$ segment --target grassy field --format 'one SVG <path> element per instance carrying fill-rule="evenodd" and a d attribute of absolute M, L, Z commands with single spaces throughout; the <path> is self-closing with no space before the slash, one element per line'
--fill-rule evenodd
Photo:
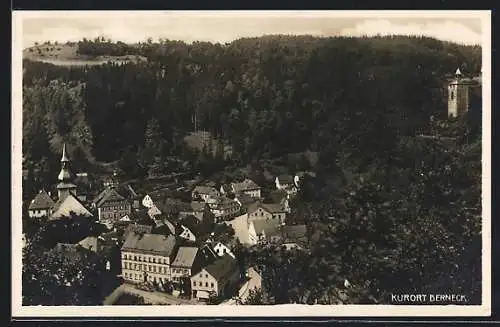
<path fill-rule="evenodd" d="M 103 56 L 93 57 L 77 54 L 77 43 L 68 43 L 66 44 L 42 44 L 27 48 L 23 50 L 23 59 L 48 63 L 60 66 L 78 66 L 101 65 L 110 62 L 122 64 L 130 62 L 139 62 L 148 60 L 145 57 L 132 55 L 126 56 Z"/>

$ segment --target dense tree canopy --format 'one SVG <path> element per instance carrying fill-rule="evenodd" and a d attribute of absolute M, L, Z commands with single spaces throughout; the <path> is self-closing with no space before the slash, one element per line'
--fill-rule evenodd
<path fill-rule="evenodd" d="M 201 42 L 190 44 L 174 41 L 146 42 L 131 46 L 108 40 L 84 40 L 78 44 L 78 53 L 90 56 L 111 55 L 142 55 L 147 61 L 84 67 L 62 67 L 30 61 L 24 61 L 23 146 L 26 168 L 37 184 L 29 186 L 33 192 L 56 177 L 60 145 L 63 139 L 80 150 L 89 161 L 116 161 L 131 176 L 143 174 L 158 175 L 175 169 L 172 158 L 188 161 L 190 169 L 206 176 L 224 165 L 207 150 L 197 154 L 183 142 L 185 135 L 195 130 L 205 130 L 232 147 L 231 163 L 238 167 L 252 166 L 255 177 L 265 180 L 262 165 L 267 162 L 284 163 L 294 170 L 315 170 L 316 177 L 306 177 L 297 199 L 293 200 L 291 221 L 307 224 L 311 253 L 270 247 L 245 255 L 247 262 L 262 269 L 266 300 L 275 303 L 344 303 L 387 302 L 387 294 L 404 289 L 423 290 L 446 278 L 456 288 L 478 296 L 480 288 L 480 269 L 478 261 L 461 259 L 481 257 L 476 243 L 481 235 L 481 133 L 479 109 L 458 120 L 446 120 L 447 78 L 458 68 L 470 75 L 480 74 L 482 49 L 453 44 L 422 37 L 331 38 L 267 36 L 241 39 L 224 45 Z M 317 163 L 313 164 L 305 155 L 306 151 L 318 153 Z M 456 137 L 452 146 L 440 136 Z M 288 160 L 289 154 L 300 154 L 294 162 Z M 473 271 L 475 276 L 464 277 L 463 271 Z M 353 285 L 349 288 L 341 287 L 346 279 Z M 418 138 L 419 134 L 432 135 L 428 138 Z"/>

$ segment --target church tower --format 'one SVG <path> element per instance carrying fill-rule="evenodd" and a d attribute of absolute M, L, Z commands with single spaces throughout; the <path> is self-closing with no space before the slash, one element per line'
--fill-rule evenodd
<path fill-rule="evenodd" d="M 448 90 L 448 117 L 455 117 L 460 116 L 468 111 L 469 103 L 469 84 L 466 79 L 464 79 L 461 72 L 459 68 L 457 68 L 454 79 L 449 83 Z"/>
<path fill-rule="evenodd" d="M 61 161 L 61 170 L 58 176 L 59 182 L 57 186 L 58 194 L 58 198 L 60 199 L 64 198 L 71 193 L 76 196 L 76 190 L 77 186 L 72 183 L 72 176 L 69 167 L 70 160 L 69 160 L 68 155 L 67 157 L 65 142 L 63 146 L 63 151 Z"/>

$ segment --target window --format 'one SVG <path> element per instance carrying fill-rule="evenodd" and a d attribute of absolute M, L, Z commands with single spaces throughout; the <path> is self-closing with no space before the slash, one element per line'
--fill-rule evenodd
<path fill-rule="evenodd" d="M 196 281 L 193 281 L 193 285 L 195 288 L 196 284 Z"/>
<path fill-rule="evenodd" d="M 205 278 L 208 278 L 208 274 L 205 274 Z"/>
<path fill-rule="evenodd" d="M 137 260 L 137 256 L 134 256 L 134 260 Z"/>
<path fill-rule="evenodd" d="M 211 288 L 214 288 L 214 283 L 211 283 Z"/>
<path fill-rule="evenodd" d="M 128 273 L 125 272 L 124 275 L 127 279 L 128 276 Z"/>
<path fill-rule="evenodd" d="M 205 285 L 205 287 L 208 287 L 208 282 L 206 282 Z"/>
<path fill-rule="evenodd" d="M 454 99 L 455 96 L 454 91 L 451 91 L 451 92 L 450 96 L 451 100 L 455 100 Z"/>
<path fill-rule="evenodd" d="M 165 258 L 163 261 L 164 264 L 167 264 L 167 260 Z"/>
<path fill-rule="evenodd" d="M 156 263 L 156 259 L 154 257 L 152 261 L 154 263 Z"/>
<path fill-rule="evenodd" d="M 124 264 L 124 268 L 127 269 L 128 268 L 128 264 L 126 261 Z"/>
<path fill-rule="evenodd" d="M 137 269 L 137 264 L 134 263 L 134 269 Z"/>
<path fill-rule="evenodd" d="M 151 271 L 151 265 L 148 265 L 148 271 Z"/>

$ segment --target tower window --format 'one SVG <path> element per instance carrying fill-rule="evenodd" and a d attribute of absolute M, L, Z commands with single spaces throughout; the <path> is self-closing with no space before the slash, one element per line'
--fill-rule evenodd
<path fill-rule="evenodd" d="M 450 96 L 451 100 L 454 100 L 455 94 L 454 90 L 453 92 L 452 90 Z"/>

